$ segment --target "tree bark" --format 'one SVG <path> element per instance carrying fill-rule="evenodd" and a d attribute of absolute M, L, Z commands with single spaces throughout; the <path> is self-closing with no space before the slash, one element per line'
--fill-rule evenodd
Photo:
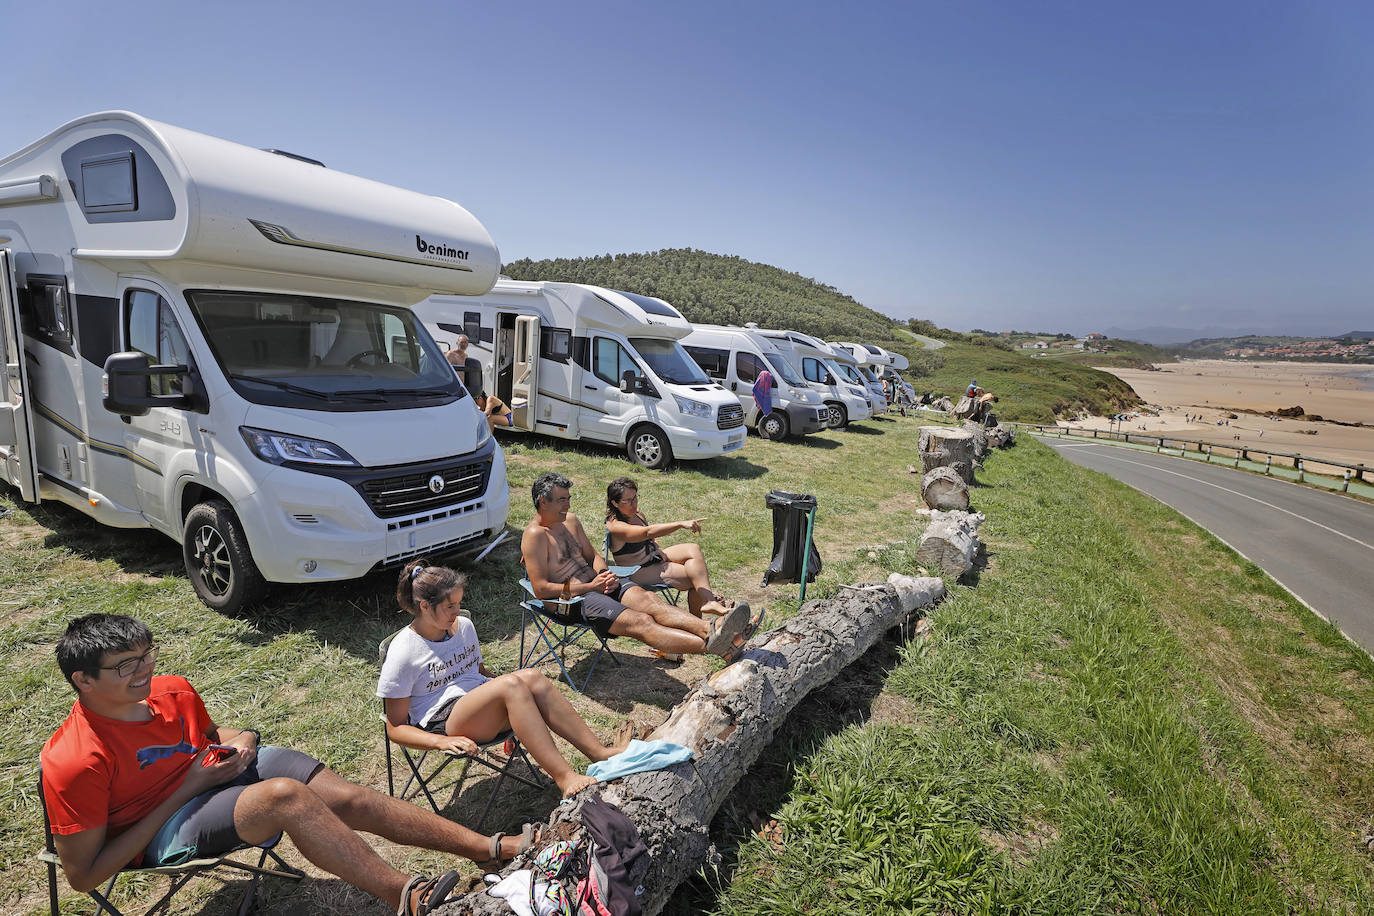
<path fill-rule="evenodd" d="M 971 418 L 978 411 L 978 400 L 967 396 L 963 396 L 959 400 L 949 412 L 955 419 L 962 420 Z"/>
<path fill-rule="evenodd" d="M 988 449 L 988 437 L 986 429 L 981 423 L 973 420 L 965 420 L 962 425 L 963 429 L 970 433 L 973 438 L 973 458 L 977 466 L 981 467 L 984 458 Z"/>
<path fill-rule="evenodd" d="M 679 884 L 715 856 L 707 829 L 721 803 L 767 747 L 778 725 L 808 693 L 829 681 L 871 647 L 888 630 L 944 596 L 944 583 L 938 578 L 916 578 L 893 574 L 886 585 L 865 586 L 839 598 L 808 602 L 798 614 L 775 629 L 755 637 L 741 660 L 713 675 L 687 695 L 650 737 L 692 748 L 695 760 L 662 770 L 632 775 L 597 787 L 599 794 L 633 820 L 649 853 L 644 873 L 630 876 L 646 889 L 641 901 L 646 916 L 658 914 Z M 478 891 L 455 899 L 435 911 L 448 916 L 471 913 L 492 916 L 508 914 L 505 902 Z M 579 822 L 580 802 L 556 808 L 551 821 L 558 835 L 568 837 Z M 509 874 L 521 860 L 507 864 L 501 873 Z"/>
<path fill-rule="evenodd" d="M 972 484 L 975 461 L 973 453 L 973 435 L 964 429 L 939 426 L 923 426 L 919 428 L 918 449 L 923 475 L 936 467 L 950 467 L 957 471 L 965 483 Z"/>
<path fill-rule="evenodd" d="M 925 504 L 932 509 L 945 510 L 967 510 L 969 506 L 969 498 L 968 485 L 959 475 L 957 471 L 950 467 L 936 467 L 925 474 L 922 480 L 921 493 Z"/>
<path fill-rule="evenodd" d="M 999 424 L 987 431 L 989 448 L 1003 448 L 1013 446 L 1015 442 L 1015 432 L 1014 428 L 1003 424 Z"/>
<path fill-rule="evenodd" d="M 961 576 L 969 571 L 981 545 L 977 536 L 978 528 L 985 519 L 982 513 L 932 511 L 930 522 L 921 537 L 916 555 L 916 562 L 928 569 L 937 570 L 943 575 Z"/>

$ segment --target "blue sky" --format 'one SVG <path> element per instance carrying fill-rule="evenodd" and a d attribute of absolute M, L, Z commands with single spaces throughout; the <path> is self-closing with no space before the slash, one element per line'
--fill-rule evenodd
<path fill-rule="evenodd" d="M 247 144 L 301 152 L 336 168 L 459 201 L 487 225 L 506 260 L 692 247 L 769 263 L 830 284 L 887 315 L 927 318 L 947 327 L 1087 331 L 1109 328 L 1258 329 L 1331 334 L 1374 326 L 1374 3 L 1245 3 L 628 3 L 95 3 L 8 7 L 0 49 L 9 76 L 0 152 L 12 152 L 76 115 L 117 107 Z"/>

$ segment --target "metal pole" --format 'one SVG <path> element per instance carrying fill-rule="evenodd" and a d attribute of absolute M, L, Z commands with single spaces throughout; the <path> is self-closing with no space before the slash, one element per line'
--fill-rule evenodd
<path fill-rule="evenodd" d="M 1348 492 L 1351 473 L 1350 469 L 1346 469 L 1344 475 L 1344 481 L 1342 489 L 1343 494 Z"/>
<path fill-rule="evenodd" d="M 803 557 L 801 571 L 801 585 L 799 599 L 799 608 L 804 602 L 807 583 L 807 577 L 809 557 L 812 542 L 812 538 L 816 508 L 812 507 L 808 513 L 808 524 L 805 542 L 803 550 Z"/>
<path fill-rule="evenodd" d="M 1301 459 L 1296 459 L 1295 463 L 1298 471 L 1298 482 L 1305 482 L 1303 462 Z"/>
<path fill-rule="evenodd" d="M 1270 477 L 1271 473 L 1271 469 L 1272 455 L 1266 455 L 1265 471 L 1265 475 Z"/>

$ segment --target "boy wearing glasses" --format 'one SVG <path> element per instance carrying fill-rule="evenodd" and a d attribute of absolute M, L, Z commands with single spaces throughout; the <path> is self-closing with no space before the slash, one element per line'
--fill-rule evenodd
<path fill-rule="evenodd" d="M 58 665 L 79 696 L 70 713 L 41 752 L 43 789 L 50 825 L 64 872 L 73 889 L 87 892 L 128 865 L 168 865 L 227 852 L 242 844 L 267 845 L 285 831 L 308 861 L 386 901 L 400 913 L 423 913 L 443 900 L 458 881 L 455 871 L 427 881 L 392 870 L 354 831 L 363 830 L 403 844 L 456 853 L 478 861 L 514 857 L 521 838 L 485 837 L 415 806 L 346 781 L 318 761 L 296 750 L 260 745 L 257 731 L 215 725 L 195 689 L 182 677 L 153 675 L 158 652 L 147 625 L 125 615 L 91 614 L 72 621 L 57 645 Z"/>

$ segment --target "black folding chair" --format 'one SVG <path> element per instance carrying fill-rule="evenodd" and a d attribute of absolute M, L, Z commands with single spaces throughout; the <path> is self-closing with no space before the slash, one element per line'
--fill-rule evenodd
<path fill-rule="evenodd" d="M 620 662 L 608 645 L 611 622 L 600 618 L 587 619 L 581 611 L 582 596 L 568 599 L 538 599 L 529 580 L 523 577 L 520 582 L 528 597 L 521 601 L 522 617 L 520 667 L 536 667 L 551 657 L 557 662 L 564 678 L 575 692 L 583 692 L 603 654 L 609 657 L 618 666 Z M 575 683 L 566 663 L 566 649 L 578 642 L 589 631 L 600 643 L 581 687 Z M 525 630 L 532 623 L 536 631 L 527 654 L 525 647 L 526 639 Z M 543 651 L 536 657 L 542 643 Z"/>
<path fill-rule="evenodd" d="M 115 916 L 124 915 L 108 898 L 117 879 L 122 875 L 164 875 L 170 878 L 171 886 L 143 915 L 150 916 L 164 910 L 179 890 L 192 879 L 220 867 L 248 872 L 251 876 L 237 911 L 240 916 L 245 916 L 255 907 L 260 876 L 272 876 L 297 881 L 304 877 L 303 872 L 287 864 L 274 850 L 277 840 L 261 847 L 243 845 L 220 856 L 195 859 L 176 865 L 144 867 L 126 867 L 112 876 L 103 889 L 93 889 L 87 893 L 97 904 L 92 916 L 105 913 Z M 40 772 L 38 788 L 44 823 L 45 848 L 37 857 L 47 866 L 51 916 L 59 916 L 57 870 L 60 865 L 46 809 Z M 239 861 L 229 857 L 242 852 L 249 853 L 249 861 Z M 251 860 L 252 851 L 258 851 L 256 863 Z M 268 865 L 269 856 L 275 865 Z"/>
<path fill-rule="evenodd" d="M 476 756 L 449 750 L 437 752 L 443 759 L 426 775 L 422 769 L 432 749 L 411 748 L 392 739 L 389 735 L 383 699 L 382 723 L 386 757 L 389 795 L 409 801 L 422 793 L 436 814 L 441 814 L 440 808 L 430 787 L 451 763 L 460 759 L 464 765 L 452 785 L 451 798 L 458 796 L 470 774 L 471 765 L 475 763 L 495 773 L 496 781 L 473 829 L 480 830 L 507 777 L 536 789 L 544 789 L 548 784 L 531 762 L 521 744 L 510 730 L 505 730 L 487 741 L 478 743 L 479 750 Z M 398 748 L 411 773 L 398 795 L 396 790 L 392 746 Z M 379 667 L 383 664 L 392 641 L 400 633 L 398 629 L 379 644 Z M 514 771 L 518 763 L 530 772 L 528 777 Z"/>

